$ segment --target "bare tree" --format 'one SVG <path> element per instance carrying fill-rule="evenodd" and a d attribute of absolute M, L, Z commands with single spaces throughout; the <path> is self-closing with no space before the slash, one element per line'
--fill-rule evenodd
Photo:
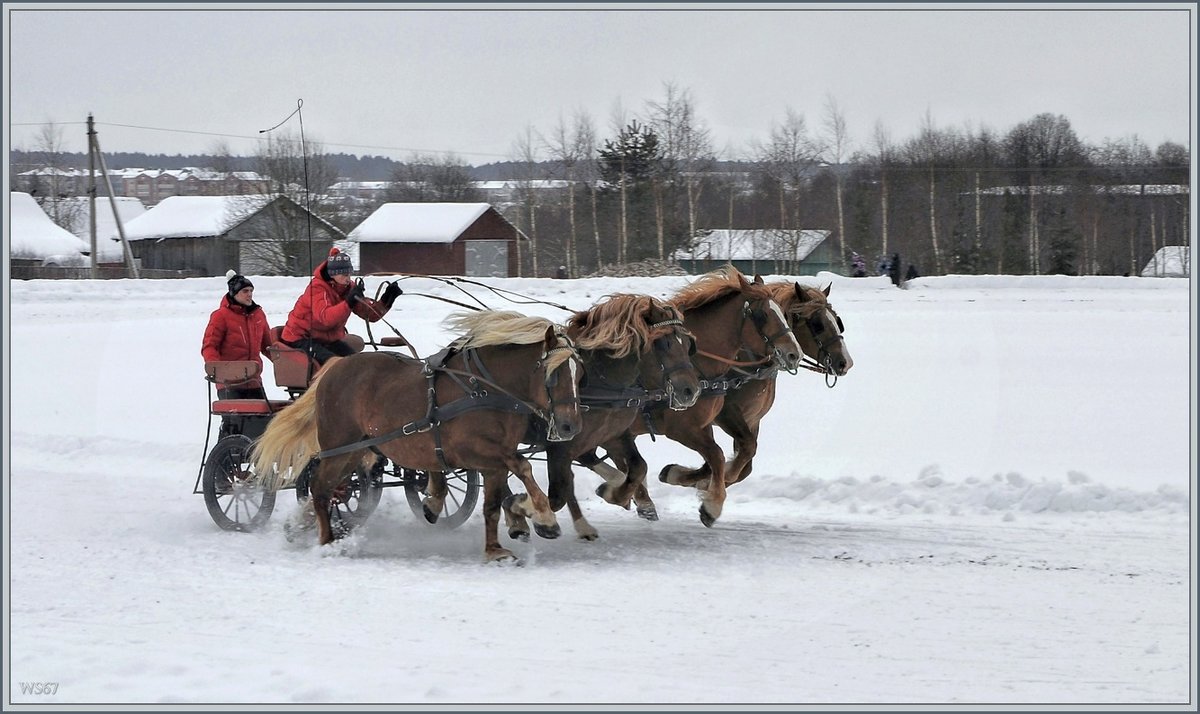
<path fill-rule="evenodd" d="M 484 197 L 475 186 L 469 167 L 461 158 L 452 153 L 439 155 L 429 154 L 413 154 L 408 161 L 397 166 L 391 175 L 391 181 L 386 193 L 387 201 L 416 203 L 431 202 L 482 202 Z"/>
<path fill-rule="evenodd" d="M 881 255 L 888 255 L 889 225 L 889 190 L 887 169 L 894 159 L 894 147 L 888 131 L 881 122 L 877 121 L 874 128 L 873 141 L 880 174 Z"/>
<path fill-rule="evenodd" d="M 63 125 L 47 121 L 39 128 L 34 149 L 39 165 L 37 177 L 32 183 L 29 192 L 56 225 L 71 231 L 82 221 L 85 209 L 82 202 L 71 200 L 77 193 L 74 173 L 68 164 Z"/>
<path fill-rule="evenodd" d="M 697 211 L 703 187 L 702 172 L 708 169 L 715 159 L 710 132 L 704 122 L 697 117 L 695 103 L 690 90 L 678 88 L 673 82 L 664 83 L 665 98 L 663 102 L 648 102 L 648 121 L 658 136 L 662 157 L 661 163 L 660 188 L 656 195 L 657 205 L 659 257 L 665 259 L 665 196 L 661 183 L 681 182 L 685 190 L 688 220 L 687 243 L 691 242 L 697 234 Z"/>
<path fill-rule="evenodd" d="M 832 95 L 826 95 L 823 120 L 823 142 L 827 148 L 833 167 L 835 179 L 835 194 L 840 260 L 843 273 L 847 272 L 846 258 L 845 229 L 844 182 L 842 168 L 842 163 L 850 152 L 850 141 L 845 114 Z"/>
<path fill-rule="evenodd" d="M 530 243 L 531 269 L 533 277 L 539 277 L 539 242 L 537 224 L 538 198 L 539 193 L 535 186 L 537 167 L 540 158 L 536 138 L 537 134 L 532 125 L 528 125 L 513 143 L 512 158 L 518 163 L 517 180 L 518 193 L 528 219 L 528 235 Z M 518 264 L 521 265 L 519 242 L 518 240 Z"/>
<path fill-rule="evenodd" d="M 569 233 L 564 253 L 568 275 L 575 276 L 579 274 L 578 239 L 576 204 L 576 186 L 582 177 L 587 177 L 594 201 L 595 193 L 594 181 L 589 180 L 595 173 L 594 167 L 589 169 L 595 153 L 595 131 L 590 118 L 583 110 L 576 110 L 569 128 L 562 116 L 548 137 L 542 138 L 549 156 L 561 165 L 568 185 L 568 213 Z"/>
<path fill-rule="evenodd" d="M 758 159 L 777 191 L 780 229 L 790 229 L 791 245 L 786 247 L 788 254 L 794 256 L 798 247 L 801 227 L 800 220 L 802 196 L 822 153 L 822 146 L 819 140 L 810 136 L 804 116 L 788 106 L 784 121 L 771 125 L 768 143 L 757 148 Z"/>
<path fill-rule="evenodd" d="M 336 180 L 336 172 L 321 143 L 313 140 L 303 141 L 296 135 L 282 134 L 270 137 L 261 143 L 254 159 L 257 173 L 269 179 L 269 186 L 259 190 L 259 200 L 233 201 L 229 225 L 241 223 L 251 215 L 259 214 L 253 235 L 241 242 L 244 258 L 264 274 L 303 275 L 322 259 L 332 234 L 326 225 L 335 210 L 325 190 Z M 269 204 L 281 195 L 287 197 L 295 206 L 276 202 L 277 209 L 259 213 L 262 207 Z M 296 207 L 306 208 L 308 213 L 297 211 Z"/>

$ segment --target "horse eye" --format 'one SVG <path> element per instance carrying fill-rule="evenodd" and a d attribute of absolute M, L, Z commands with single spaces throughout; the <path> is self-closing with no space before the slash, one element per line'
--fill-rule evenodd
<path fill-rule="evenodd" d="M 823 323 L 819 320 L 814 320 L 810 322 L 810 328 L 814 335 L 822 333 L 824 329 Z"/>

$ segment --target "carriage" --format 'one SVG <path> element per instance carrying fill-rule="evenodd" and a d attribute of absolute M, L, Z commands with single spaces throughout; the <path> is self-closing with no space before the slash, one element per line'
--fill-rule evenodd
<path fill-rule="evenodd" d="M 288 346 L 280 340 L 280 327 L 272 328 L 272 344 L 268 349 L 277 386 L 285 390 L 289 399 L 270 399 L 266 394 L 260 399 L 212 399 L 215 384 L 237 385 L 260 377 L 261 366 L 255 361 L 206 362 L 205 377 L 209 384 L 209 424 L 202 459 L 193 492 L 203 495 L 210 518 L 222 529 L 243 532 L 257 530 L 269 521 L 276 503 L 276 490 L 266 488 L 251 464 L 250 453 L 254 440 L 261 436 L 274 415 L 290 406 L 307 388 L 318 366 L 305 351 Z M 357 468 L 347 476 L 331 515 L 345 531 L 362 524 L 378 506 L 384 488 L 403 487 L 408 505 L 425 523 L 423 498 L 429 479 L 429 472 L 399 467 L 381 456 L 370 469 Z M 449 529 L 462 525 L 473 513 L 479 497 L 482 476 L 475 470 L 459 469 L 446 473 L 447 495 L 443 509 L 433 526 Z M 307 501 L 309 473 L 302 473 L 293 486 L 298 502 Z M 378 348 L 397 349 L 407 346 L 402 337 L 384 337 L 369 345 Z M 209 447 L 214 417 L 224 422 L 210 451 Z M 356 344 L 360 352 L 368 343 Z M 362 339 L 350 334 L 349 341 Z"/>

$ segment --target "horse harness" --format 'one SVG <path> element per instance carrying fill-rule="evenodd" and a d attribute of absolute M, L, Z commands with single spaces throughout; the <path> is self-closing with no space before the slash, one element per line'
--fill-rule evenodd
<path fill-rule="evenodd" d="M 545 384 L 550 402 L 550 410 L 546 411 L 510 393 L 498 384 L 487 369 L 475 348 L 461 350 L 467 369 L 461 370 L 446 366 L 446 362 L 460 350 L 452 344 L 432 356 L 420 360 L 426 381 L 427 409 L 424 417 L 407 423 L 388 433 L 319 452 L 314 458 L 318 460 L 366 448 L 381 456 L 377 446 L 400 437 L 431 431 L 436 455 L 443 470 L 448 471 L 453 467 L 446 461 L 439 428 L 442 423 L 468 412 L 484 409 L 522 415 L 535 415 L 552 424 L 553 397 L 549 392 L 557 383 L 557 372 L 547 376 Z M 438 372 L 447 376 L 466 394 L 446 404 L 438 405 L 436 396 L 435 381 Z M 568 345 L 555 347 L 544 352 L 537 363 L 539 367 L 555 352 L 561 350 L 576 351 L 565 336 L 559 335 Z M 405 365 L 415 360 L 405 355 L 390 352 L 385 353 Z"/>

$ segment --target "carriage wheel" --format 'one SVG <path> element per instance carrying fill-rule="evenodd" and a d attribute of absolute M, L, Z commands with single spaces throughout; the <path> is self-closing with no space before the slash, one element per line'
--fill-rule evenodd
<path fill-rule="evenodd" d="M 480 473 L 476 470 L 458 469 L 446 473 L 447 493 L 443 508 L 434 527 L 452 529 L 463 524 L 472 514 L 477 503 L 482 481 Z M 404 490 L 410 508 L 422 522 L 426 522 L 423 503 L 428 477 L 426 472 L 405 469 L 404 474 Z"/>
<path fill-rule="evenodd" d="M 202 477 L 202 490 L 208 512 L 215 523 L 222 529 L 245 532 L 257 529 L 269 520 L 275 504 L 275 492 L 265 490 L 249 459 L 249 454 L 252 442 L 246 435 L 237 434 L 221 438 L 214 446 L 205 462 Z"/>
<path fill-rule="evenodd" d="M 382 490 L 382 477 L 386 462 L 381 460 L 367 473 L 363 468 L 358 468 L 345 478 L 339 491 L 341 495 L 330 507 L 330 521 L 337 537 L 344 536 L 355 528 L 364 524 L 381 500 Z M 295 484 L 297 501 L 304 505 L 309 498 L 309 483 L 312 465 L 310 461 Z"/>

